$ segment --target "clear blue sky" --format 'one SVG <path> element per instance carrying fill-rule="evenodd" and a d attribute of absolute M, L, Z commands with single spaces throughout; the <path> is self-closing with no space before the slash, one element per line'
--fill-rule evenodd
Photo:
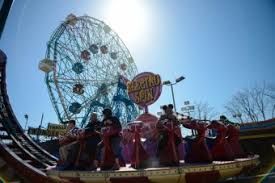
<path fill-rule="evenodd" d="M 124 24 L 125 29 L 120 27 L 113 27 L 123 40 L 130 51 L 140 71 L 150 71 L 161 74 L 163 80 L 172 80 L 183 74 L 187 79 L 174 87 L 175 91 L 177 107 L 180 108 L 185 100 L 196 101 L 206 101 L 220 113 L 224 111 L 223 106 L 233 93 L 239 90 L 250 86 L 256 82 L 275 82 L 274 72 L 275 68 L 275 0 L 170 0 L 138 0 L 139 10 L 131 23 L 124 22 L 123 16 L 127 18 L 127 13 L 123 14 L 117 21 Z M 112 18 L 106 15 L 112 13 L 110 9 L 111 0 L 15 0 L 0 42 L 0 48 L 5 51 L 8 56 L 8 64 L 7 75 L 10 100 L 16 114 L 23 126 L 24 122 L 24 114 L 28 113 L 30 117 L 30 126 L 38 126 L 42 111 L 45 115 L 44 123 L 56 121 L 56 115 L 51 105 L 44 79 L 44 75 L 38 68 L 39 61 L 45 57 L 46 44 L 54 30 L 69 13 L 80 15 L 86 14 L 104 21 L 112 26 Z M 160 100 L 150 107 L 150 111 L 154 113 L 158 112 L 160 104 L 172 102 L 169 88 L 164 87 Z M 136 29 L 130 28 L 137 24 Z M 124 12 L 129 12 L 126 6 Z M 113 2 L 111 6 L 117 6 Z"/>

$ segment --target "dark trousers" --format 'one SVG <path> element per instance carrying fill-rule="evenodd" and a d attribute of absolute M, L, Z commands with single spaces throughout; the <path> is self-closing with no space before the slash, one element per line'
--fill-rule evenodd
<path fill-rule="evenodd" d="M 116 159 L 117 158 L 121 157 L 121 146 L 120 148 L 121 137 L 119 136 L 114 136 L 116 137 L 111 137 L 110 140 L 110 145 Z M 102 157 L 101 155 L 102 149 L 104 146 L 104 145 L 103 141 L 102 141 L 98 143 L 96 154 L 98 160 L 99 160 L 103 159 L 100 157 Z"/>
<path fill-rule="evenodd" d="M 75 162 L 78 155 L 79 150 L 80 146 L 80 143 L 78 142 L 74 144 L 73 144 L 69 150 L 67 158 L 66 162 L 67 160 L 67 164 L 68 163 L 72 165 L 74 165 Z"/>

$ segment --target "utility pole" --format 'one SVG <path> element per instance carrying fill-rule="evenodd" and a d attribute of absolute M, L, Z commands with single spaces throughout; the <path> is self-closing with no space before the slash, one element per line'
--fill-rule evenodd
<path fill-rule="evenodd" d="M 27 126 L 29 117 L 27 113 L 24 115 L 25 121 L 25 128 L 24 129 L 26 133 L 27 130 Z"/>
<path fill-rule="evenodd" d="M 40 124 L 37 131 L 37 138 L 36 136 L 37 142 L 39 141 L 39 137 L 40 135 L 39 136 L 40 130 L 42 126 L 44 115 L 44 113 L 42 113 Z"/>

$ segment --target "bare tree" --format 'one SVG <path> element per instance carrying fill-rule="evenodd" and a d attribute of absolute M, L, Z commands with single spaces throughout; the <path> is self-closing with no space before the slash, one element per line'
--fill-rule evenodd
<path fill-rule="evenodd" d="M 247 90 L 243 90 L 234 95 L 225 107 L 228 112 L 233 116 L 239 113 L 243 115 L 241 116 L 247 121 L 258 121 L 257 116 L 255 111 L 255 107 L 256 106 L 252 105 L 252 101 L 250 97 L 249 93 Z"/>
<path fill-rule="evenodd" d="M 214 108 L 210 106 L 207 102 L 203 102 L 201 101 L 199 102 L 194 102 L 194 118 L 202 120 L 211 120 L 215 117 L 216 117 L 218 113 L 214 110 Z"/>
<path fill-rule="evenodd" d="M 251 88 L 242 90 L 238 92 L 234 95 L 232 97 L 229 101 L 225 106 L 225 108 L 229 114 L 236 117 L 237 116 L 239 117 L 238 121 L 242 123 L 243 119 L 246 121 L 251 121 L 256 122 L 261 120 L 265 120 L 272 117 L 272 107 L 274 108 L 271 101 L 269 96 L 267 95 L 268 89 L 266 83 L 261 83 L 263 84 L 256 84 L 252 87 Z M 235 115 L 237 114 L 241 114 L 241 116 L 239 115 Z"/>
<path fill-rule="evenodd" d="M 251 89 L 251 96 L 254 100 L 256 107 L 257 111 L 258 109 L 259 114 L 263 120 L 266 120 L 266 116 L 267 114 L 271 103 L 270 104 L 270 100 L 266 95 L 267 88 L 265 83 L 261 84 L 263 85 L 257 85 Z"/>
<path fill-rule="evenodd" d="M 272 109 L 272 118 L 274 118 L 275 116 L 275 84 L 271 84 L 267 86 L 267 90 L 265 94 L 268 98 L 269 97 L 273 106 Z"/>
<path fill-rule="evenodd" d="M 266 86 L 268 87 L 267 88 L 265 92 L 265 95 L 271 99 L 271 100 L 275 101 L 275 84 L 270 84 Z"/>

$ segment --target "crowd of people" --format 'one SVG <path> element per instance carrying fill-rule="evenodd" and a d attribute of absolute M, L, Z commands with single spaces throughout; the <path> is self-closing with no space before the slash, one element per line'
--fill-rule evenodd
<path fill-rule="evenodd" d="M 79 130 L 75 125 L 75 121 L 71 120 L 68 122 L 66 135 L 60 138 L 60 161 L 57 167 L 60 170 L 68 170 L 72 169 L 85 170 L 96 170 L 99 168 L 102 170 L 119 170 L 121 166 L 125 166 L 125 160 L 129 159 L 133 168 L 142 168 L 152 166 L 143 162 L 149 162 L 153 155 L 158 166 L 179 166 L 181 159 L 179 149 L 179 144 L 185 144 L 184 163 L 210 163 L 213 161 L 230 161 L 236 158 L 242 158 L 246 156 L 239 143 L 239 132 L 237 126 L 229 122 L 225 116 L 221 116 L 219 120 L 215 120 L 208 123 L 193 119 L 189 117 L 180 118 L 173 112 L 173 105 L 170 104 L 162 106 L 163 112 L 158 121 L 155 128 L 158 134 L 155 140 L 149 137 L 143 141 L 140 140 L 141 127 L 132 129 L 124 129 L 123 132 L 133 133 L 132 139 L 128 142 L 123 141 L 122 128 L 121 124 L 118 118 L 113 115 L 111 109 L 105 109 L 102 111 L 103 115 L 103 121 L 99 121 L 96 113 L 92 113 L 89 122 L 85 128 Z M 181 132 L 181 125 L 186 128 L 196 131 L 195 138 L 183 139 Z M 206 137 L 210 131 L 215 133 L 216 137 Z M 153 153 L 147 150 L 153 147 L 157 150 Z M 125 157 L 127 153 L 130 158 Z"/>

